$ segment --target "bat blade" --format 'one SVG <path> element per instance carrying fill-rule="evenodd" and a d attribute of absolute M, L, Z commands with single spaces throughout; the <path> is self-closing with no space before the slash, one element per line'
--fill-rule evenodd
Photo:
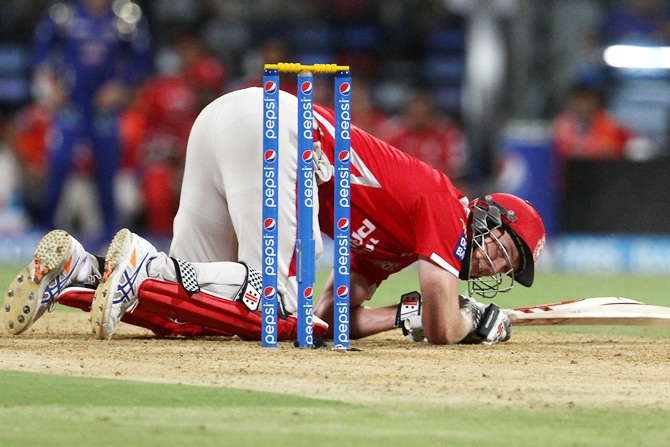
<path fill-rule="evenodd" d="M 618 297 L 599 297 L 518 308 L 508 310 L 513 326 L 567 325 L 616 325 L 662 327 L 670 328 L 670 308 L 661 306 L 652 305 L 626 298 Z"/>

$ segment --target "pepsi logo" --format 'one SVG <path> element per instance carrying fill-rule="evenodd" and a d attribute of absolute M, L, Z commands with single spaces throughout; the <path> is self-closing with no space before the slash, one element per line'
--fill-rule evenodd
<path fill-rule="evenodd" d="M 265 287 L 263 291 L 263 296 L 266 298 L 270 298 L 274 296 L 275 294 L 275 288 L 271 286 L 267 286 L 269 287 Z"/>
<path fill-rule="evenodd" d="M 302 93 L 307 94 L 311 93 L 313 88 L 313 86 L 312 82 L 308 81 L 304 81 L 300 86 L 301 90 Z"/>
<path fill-rule="evenodd" d="M 307 150 L 302 153 L 302 160 L 306 162 L 308 162 L 312 160 L 312 152 L 311 150 Z"/>
<path fill-rule="evenodd" d="M 304 289 L 303 296 L 308 299 L 311 299 L 313 295 L 313 289 L 312 287 L 308 287 Z"/>
<path fill-rule="evenodd" d="M 339 230 L 347 230 L 349 227 L 349 220 L 346 218 L 340 218 L 337 223 L 337 226 Z"/>
<path fill-rule="evenodd" d="M 276 92 L 277 88 L 277 83 L 274 81 L 266 81 L 264 85 L 264 91 L 267 93 L 271 94 Z"/>
<path fill-rule="evenodd" d="M 264 152 L 264 158 L 266 162 L 273 162 L 276 160 L 277 156 L 277 154 L 275 150 L 269 149 Z"/>
<path fill-rule="evenodd" d="M 267 231 L 271 231 L 275 230 L 276 226 L 276 222 L 275 219 L 271 218 L 267 218 L 266 220 L 265 218 L 263 225 L 265 230 Z"/>
<path fill-rule="evenodd" d="M 347 296 L 349 292 L 349 288 L 346 286 L 342 285 L 337 288 L 337 296 L 341 298 L 345 297 Z"/>
<path fill-rule="evenodd" d="M 346 150 L 342 150 L 338 155 L 338 157 L 339 161 L 344 162 L 348 162 L 350 159 L 350 151 Z"/>
<path fill-rule="evenodd" d="M 343 82 L 339 87 L 339 93 L 343 95 L 349 95 L 351 91 L 351 84 L 348 82 Z"/>

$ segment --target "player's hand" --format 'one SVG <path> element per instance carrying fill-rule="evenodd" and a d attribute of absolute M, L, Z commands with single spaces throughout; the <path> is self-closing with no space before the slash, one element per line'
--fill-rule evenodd
<path fill-rule="evenodd" d="M 465 313 L 470 312 L 472 316 L 473 324 L 473 329 L 460 343 L 491 344 L 507 341 L 511 336 L 512 328 L 508 312 L 500 309 L 497 305 L 491 304 L 487 306 L 469 297 L 461 296 L 461 308 Z"/>
<path fill-rule="evenodd" d="M 511 322 L 507 311 L 503 309 L 498 309 L 498 314 L 489 332 L 482 343 L 487 344 L 493 344 L 506 341 L 511 338 L 512 330 Z M 491 304 L 489 307 L 495 305 Z"/>

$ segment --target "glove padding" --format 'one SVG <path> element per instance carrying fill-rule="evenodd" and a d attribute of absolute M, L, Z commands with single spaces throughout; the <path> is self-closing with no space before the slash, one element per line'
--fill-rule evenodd
<path fill-rule="evenodd" d="M 404 321 L 412 317 L 421 316 L 421 310 L 422 302 L 420 292 L 414 291 L 402 295 L 396 311 L 396 315 L 394 327 L 404 327 Z"/>
<path fill-rule="evenodd" d="M 425 338 L 424 331 L 421 319 L 421 315 L 415 315 L 403 320 L 402 330 L 403 328 L 403 333 L 409 341 L 414 342 L 425 342 L 429 341 Z"/>
<path fill-rule="evenodd" d="M 468 344 L 494 344 L 507 341 L 511 336 L 512 328 L 508 313 L 504 310 L 501 310 L 496 304 L 491 304 L 487 306 L 469 297 L 460 296 L 461 302 L 461 309 L 469 309 L 472 315 L 473 321 L 473 330 L 459 343 Z"/>

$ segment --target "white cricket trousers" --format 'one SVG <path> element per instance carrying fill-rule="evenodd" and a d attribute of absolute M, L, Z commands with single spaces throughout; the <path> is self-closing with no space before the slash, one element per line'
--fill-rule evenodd
<path fill-rule="evenodd" d="M 261 88 L 249 88 L 227 94 L 215 100 L 200 113 L 194 124 L 189 138 L 179 207 L 174 223 L 170 255 L 194 263 L 201 286 L 218 283 L 226 264 L 217 261 L 242 261 L 257 269 L 262 270 L 263 105 Z M 296 209 L 297 152 L 297 98 L 280 91 L 279 102 L 278 257 L 277 275 L 278 291 L 282 294 L 287 311 L 295 312 L 297 308 L 297 284 L 294 276 L 289 280 L 289 268 L 294 252 L 297 228 Z M 316 182 L 314 182 L 314 235 L 317 257 L 321 254 L 323 248 L 318 219 L 318 198 Z"/>

